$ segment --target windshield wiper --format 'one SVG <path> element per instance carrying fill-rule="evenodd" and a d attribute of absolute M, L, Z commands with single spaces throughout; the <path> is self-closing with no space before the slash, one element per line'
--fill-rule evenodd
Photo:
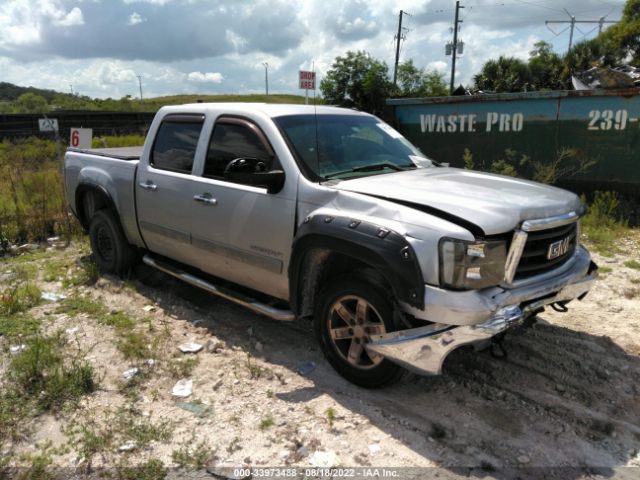
<path fill-rule="evenodd" d="M 323 177 L 326 179 L 328 179 L 345 174 L 355 172 L 362 172 L 384 170 L 382 169 L 388 168 L 397 171 L 401 171 L 412 168 L 416 168 L 414 164 L 410 165 L 400 166 L 392 163 L 386 162 L 354 167 L 349 170 L 341 171 L 328 174 Z"/>

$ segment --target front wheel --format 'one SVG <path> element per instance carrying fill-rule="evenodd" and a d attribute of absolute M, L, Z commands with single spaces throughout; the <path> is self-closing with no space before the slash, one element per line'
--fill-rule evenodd
<path fill-rule="evenodd" d="M 390 300 L 378 288 L 359 278 L 353 277 L 343 279 L 329 285 L 321 292 L 314 319 L 315 331 L 324 354 L 328 361 L 339 374 L 354 384 L 368 388 L 380 387 L 398 379 L 402 373 L 402 368 L 382 356 L 367 351 L 365 346 L 370 340 L 370 336 L 387 333 L 395 330 L 393 310 Z"/>
<path fill-rule="evenodd" d="M 90 239 L 95 261 L 100 271 L 109 273 L 122 274 L 134 265 L 136 257 L 135 249 L 128 243 L 118 221 L 109 210 L 99 210 L 91 217 L 89 232 Z"/>

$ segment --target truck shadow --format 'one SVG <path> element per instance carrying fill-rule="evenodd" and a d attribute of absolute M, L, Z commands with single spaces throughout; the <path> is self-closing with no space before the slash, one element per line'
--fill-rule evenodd
<path fill-rule="evenodd" d="M 430 464 L 443 468 L 455 476 L 510 478 L 519 476 L 546 478 L 550 476 L 571 479 L 591 475 L 612 476 L 640 452 L 640 358 L 627 353 L 607 337 L 599 337 L 547 323 L 543 318 L 531 328 L 514 330 L 505 337 L 504 346 L 508 354 L 506 359 L 495 359 L 488 351 L 474 352 L 470 349 L 459 349 L 446 359 L 443 376 L 427 378 L 409 375 L 393 386 L 378 390 L 364 390 L 345 381 L 328 366 L 309 331 L 299 327 L 266 319 L 162 274 L 139 275 L 140 293 L 153 299 L 167 312 L 174 312 L 179 320 L 206 318 L 205 326 L 226 344 L 248 347 L 246 330 L 250 327 L 266 348 L 254 356 L 289 369 L 294 376 L 298 367 L 310 360 L 318 365 L 308 376 L 314 385 L 275 394 L 281 401 L 294 403 L 305 402 L 326 394 L 346 409 L 365 417 L 385 434 L 401 442 Z M 347 466 L 356 461 L 349 458 L 341 461 Z M 158 277 L 163 288 L 156 286 Z M 365 449 L 370 441 L 363 439 Z"/>

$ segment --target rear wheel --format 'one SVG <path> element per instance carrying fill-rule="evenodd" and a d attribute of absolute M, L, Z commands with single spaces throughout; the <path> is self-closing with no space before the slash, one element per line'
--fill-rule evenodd
<path fill-rule="evenodd" d="M 325 357 L 338 373 L 353 383 L 368 388 L 379 387 L 394 381 L 401 376 L 402 368 L 382 356 L 366 350 L 365 345 L 370 342 L 372 335 L 384 334 L 395 330 L 392 305 L 389 299 L 375 286 L 357 277 L 340 280 L 326 287 L 322 292 L 317 306 L 314 323 L 317 336 Z"/>
<path fill-rule="evenodd" d="M 92 217 L 90 223 L 89 233 L 92 249 L 96 263 L 100 271 L 111 273 L 120 274 L 128 270 L 135 264 L 136 256 L 136 251 L 127 241 L 117 220 L 109 210 L 98 210 Z"/>

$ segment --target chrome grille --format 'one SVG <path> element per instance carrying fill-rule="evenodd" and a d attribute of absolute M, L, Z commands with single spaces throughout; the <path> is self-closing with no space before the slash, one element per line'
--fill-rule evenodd
<path fill-rule="evenodd" d="M 577 221 L 569 224 L 553 228 L 528 232 L 527 239 L 516 270 L 514 280 L 520 280 L 547 272 L 560 266 L 570 259 L 576 248 L 577 244 Z M 549 259 L 548 255 L 552 244 L 563 241 L 568 238 L 568 247 L 567 251 L 554 258 Z"/>

